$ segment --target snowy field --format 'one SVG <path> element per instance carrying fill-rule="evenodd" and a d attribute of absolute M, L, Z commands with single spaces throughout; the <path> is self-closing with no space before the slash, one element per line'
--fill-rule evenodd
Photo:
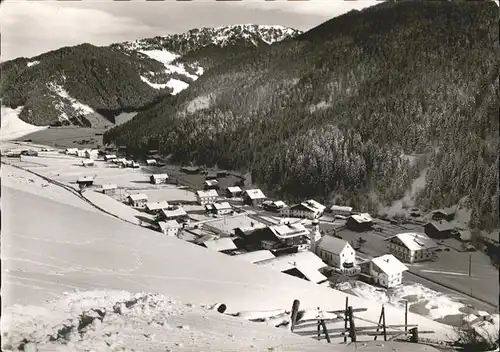
<path fill-rule="evenodd" d="M 242 261 L 148 230 L 92 211 L 88 211 L 33 194 L 5 187 L 2 191 L 4 220 L 2 224 L 3 272 L 2 298 L 5 305 L 20 304 L 42 304 L 45 300 L 57 298 L 64 292 L 75 290 L 93 290 L 112 289 L 116 290 L 157 292 L 195 304 L 222 302 L 228 305 L 228 312 L 256 310 L 290 309 L 293 299 L 300 299 L 302 308 L 342 309 L 346 294 Z M 451 328 L 415 314 L 409 314 L 409 324 L 418 324 L 422 329 L 436 331 L 428 337 L 446 340 L 454 335 Z M 371 321 L 375 326 L 380 310 L 380 303 L 351 296 L 349 300 L 353 306 L 368 308 L 367 312 L 359 313 L 359 317 Z M 387 307 L 387 324 L 403 324 L 405 312 L 394 307 Z M 27 213 L 31 221 L 24 221 Z"/>
<path fill-rule="evenodd" d="M 160 201 L 164 200 L 169 201 L 189 201 L 194 202 L 196 201 L 196 197 L 194 193 L 185 189 L 181 189 L 176 186 L 172 185 L 162 185 L 155 189 L 140 190 L 140 192 L 145 194 L 148 196 L 148 200 L 152 202 Z"/>
<path fill-rule="evenodd" d="M 47 129 L 48 126 L 35 126 L 27 123 L 23 121 L 18 117 L 23 107 L 19 107 L 15 109 L 12 109 L 7 107 L 1 106 L 1 119 L 0 140 L 4 141 L 11 140 L 23 137 L 31 133 Z"/>
<path fill-rule="evenodd" d="M 26 343 L 24 351 L 36 348 L 40 351 L 67 351 L 80 350 L 103 351 L 221 351 L 272 351 L 321 352 L 332 351 L 332 346 L 292 334 L 285 330 L 218 313 L 214 309 L 217 305 L 209 304 L 200 306 L 189 303 L 183 303 L 159 294 L 140 293 L 136 294 L 122 291 L 90 291 L 67 293 L 60 299 L 51 301 L 44 306 L 14 306 L 4 313 L 2 321 L 2 350 L 7 351 L 17 350 L 17 346 Z M 393 342 L 373 342 L 345 346 L 337 345 L 334 351 L 345 352 L 360 349 L 365 352 L 385 351 L 402 352 L 438 351 L 428 346 Z"/>

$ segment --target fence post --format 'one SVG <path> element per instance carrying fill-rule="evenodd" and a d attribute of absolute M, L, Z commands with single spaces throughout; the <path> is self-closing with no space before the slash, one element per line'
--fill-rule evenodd
<path fill-rule="evenodd" d="M 408 301 L 405 301 L 405 332 L 407 332 L 408 328 Z"/>
<path fill-rule="evenodd" d="M 383 304 L 382 306 L 381 313 L 379 319 L 377 327 L 376 332 L 379 332 L 382 321 L 382 317 L 384 312 Z M 376 335 L 375 334 L 374 341 L 376 341 L 378 336 Z"/>
<path fill-rule="evenodd" d="M 418 343 L 419 339 L 418 334 L 418 327 L 417 327 L 410 329 L 411 336 L 410 338 L 410 342 L 417 343 Z"/>
<path fill-rule="evenodd" d="M 344 327 L 345 329 L 344 334 L 347 330 L 348 326 L 348 299 L 349 297 L 347 295 L 345 303 L 344 320 Z M 344 342 L 347 342 L 347 335 L 344 335 Z"/>
<path fill-rule="evenodd" d="M 293 331 L 294 327 L 296 323 L 297 316 L 300 305 L 300 301 L 296 299 L 293 302 L 291 314 L 290 323 L 290 331 L 294 332 Z"/>
<path fill-rule="evenodd" d="M 324 333 L 328 343 L 332 343 L 331 342 L 328 331 L 326 327 L 325 321 L 323 320 L 321 320 L 321 323 L 323 330 Z"/>
<path fill-rule="evenodd" d="M 382 305 L 382 310 L 383 326 L 383 331 L 384 341 L 387 341 L 386 328 L 385 310 L 385 309 L 384 305 L 383 307 Z"/>
<path fill-rule="evenodd" d="M 348 309 L 349 318 L 350 332 L 351 342 L 356 342 L 355 324 L 354 322 L 353 311 L 352 306 L 349 306 Z"/>

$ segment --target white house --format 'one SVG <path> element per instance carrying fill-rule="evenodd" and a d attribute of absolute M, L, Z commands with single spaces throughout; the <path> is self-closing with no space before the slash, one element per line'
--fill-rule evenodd
<path fill-rule="evenodd" d="M 86 152 L 89 150 L 87 149 L 82 149 L 84 150 L 77 149 L 77 156 L 80 157 L 86 157 Z"/>
<path fill-rule="evenodd" d="M 347 220 L 346 225 L 348 229 L 361 232 L 364 231 L 369 230 L 373 225 L 373 219 L 370 214 L 366 213 L 361 213 L 359 214 L 354 214 L 350 216 Z"/>
<path fill-rule="evenodd" d="M 412 263 L 420 261 L 424 261 L 432 259 L 435 255 L 435 250 L 438 246 L 436 242 L 423 233 L 402 233 L 385 239 L 388 243 L 388 248 L 391 254 L 405 262 Z"/>
<path fill-rule="evenodd" d="M 97 159 L 98 155 L 98 151 L 97 149 L 93 149 L 91 150 L 86 150 L 85 153 L 85 157 L 88 159 Z"/>
<path fill-rule="evenodd" d="M 331 213 L 334 215 L 342 216 L 346 217 L 350 216 L 353 210 L 353 208 L 348 206 L 332 205 L 330 209 Z"/>
<path fill-rule="evenodd" d="M 158 222 L 158 224 L 162 233 L 169 236 L 177 236 L 177 235 L 182 227 L 182 225 L 176 221 L 174 220 L 170 220 L 166 221 L 162 221 Z"/>
<path fill-rule="evenodd" d="M 169 178 L 168 174 L 164 173 L 162 174 L 154 174 L 150 176 L 150 183 L 155 184 L 165 183 L 167 182 Z"/>
<path fill-rule="evenodd" d="M 147 159 L 146 162 L 147 165 L 150 166 L 156 166 L 157 164 L 157 163 L 156 159 Z"/>
<path fill-rule="evenodd" d="M 281 211 L 280 211 L 282 215 L 289 217 L 295 217 L 312 219 L 316 219 L 320 217 L 323 213 L 326 207 L 312 199 L 303 202 L 299 204 L 294 205 L 290 207 L 283 207 Z"/>
<path fill-rule="evenodd" d="M 210 212 L 214 213 L 218 215 L 225 215 L 230 214 L 233 210 L 231 205 L 227 202 L 223 202 L 221 203 L 214 203 L 208 204 L 205 206 L 208 212 Z"/>
<path fill-rule="evenodd" d="M 166 201 L 160 201 L 158 202 L 150 202 L 146 203 L 145 207 L 148 212 L 152 213 L 156 213 L 160 211 L 162 209 L 166 209 L 170 207 L 169 203 Z"/>
<path fill-rule="evenodd" d="M 142 194 L 138 193 L 140 194 L 132 194 L 127 197 L 127 198 L 129 205 L 136 207 L 144 207 L 147 202 L 148 198 L 146 194 Z"/>
<path fill-rule="evenodd" d="M 108 154 L 104 156 L 104 160 L 107 161 L 111 161 L 117 159 L 117 156 L 113 154 Z"/>
<path fill-rule="evenodd" d="M 196 191 L 196 195 L 198 203 L 201 205 L 203 205 L 215 202 L 218 198 L 218 194 L 216 190 L 212 189 L 210 190 L 200 190 Z"/>
<path fill-rule="evenodd" d="M 68 148 L 66 149 L 65 150 L 65 154 L 70 155 L 78 155 L 78 149 L 76 148 Z"/>
<path fill-rule="evenodd" d="M 370 261 L 369 265 L 369 269 L 370 275 L 373 279 L 375 283 L 386 288 L 391 288 L 402 284 L 404 270 L 405 271 L 409 269 L 391 254 L 385 254 L 385 255 L 374 258 Z"/>
<path fill-rule="evenodd" d="M 249 205 L 256 206 L 260 205 L 266 198 L 266 197 L 263 192 L 259 189 L 248 189 L 250 190 L 245 190 L 242 194 L 243 199 L 244 203 Z"/>
<path fill-rule="evenodd" d="M 356 255 L 355 251 L 347 241 L 339 238 L 327 235 L 322 237 L 315 245 L 315 253 L 327 263 L 331 266 L 338 268 L 347 273 L 356 270 Z"/>
<path fill-rule="evenodd" d="M 86 160 L 82 160 L 82 166 L 85 167 L 94 166 L 94 160 L 90 159 Z"/>
<path fill-rule="evenodd" d="M 117 185 L 115 184 L 104 184 L 100 186 L 103 193 L 108 195 L 116 193 L 117 189 Z"/>

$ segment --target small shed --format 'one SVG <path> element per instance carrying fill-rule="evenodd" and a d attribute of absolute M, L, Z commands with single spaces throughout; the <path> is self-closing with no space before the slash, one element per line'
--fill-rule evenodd
<path fill-rule="evenodd" d="M 441 221 L 439 222 L 430 222 L 424 225 L 424 231 L 426 235 L 432 238 L 443 239 L 449 238 L 453 237 L 453 235 L 455 228 L 451 224 L 446 221 Z"/>
<path fill-rule="evenodd" d="M 102 186 L 101 184 L 101 189 L 103 193 L 103 194 L 110 195 L 115 194 L 117 190 L 117 185 L 115 184 L 103 184 Z"/>
<path fill-rule="evenodd" d="M 333 215 L 346 216 L 350 216 L 353 210 L 353 208 L 349 206 L 333 205 L 330 207 L 330 211 Z"/>
<path fill-rule="evenodd" d="M 226 190 L 226 197 L 228 198 L 237 197 L 241 196 L 242 192 L 241 188 L 237 186 L 233 186 L 235 187 L 227 187 Z"/>
<path fill-rule="evenodd" d="M 346 223 L 346 227 L 351 230 L 360 232 L 365 231 L 366 231 L 372 228 L 373 224 L 373 218 L 367 213 L 362 213 L 360 214 L 356 214 L 349 216 Z"/>
<path fill-rule="evenodd" d="M 149 202 L 145 204 L 145 207 L 148 212 L 153 213 L 158 213 L 163 209 L 168 209 L 170 206 L 168 202 L 166 201 L 160 201 L 156 202 Z"/>
<path fill-rule="evenodd" d="M 77 179 L 77 183 L 80 187 L 84 187 L 93 185 L 94 181 L 94 177 L 92 176 L 84 176 Z"/>
<path fill-rule="evenodd" d="M 157 162 L 156 159 L 147 159 L 146 162 L 147 165 L 150 166 L 157 166 Z"/>
<path fill-rule="evenodd" d="M 134 194 L 127 196 L 128 204 L 135 207 L 144 207 L 147 202 L 148 198 L 149 197 L 145 194 L 139 193 L 138 194 Z"/>
<path fill-rule="evenodd" d="M 85 159 L 87 160 L 82 160 L 82 165 L 83 167 L 87 167 L 94 166 L 94 160 L 90 159 Z"/>
<path fill-rule="evenodd" d="M 216 180 L 206 180 L 204 183 L 204 189 L 208 190 L 209 189 L 219 189 L 219 182 Z"/>
<path fill-rule="evenodd" d="M 150 183 L 155 184 L 167 183 L 169 176 L 165 173 L 161 174 L 154 174 L 150 176 Z"/>

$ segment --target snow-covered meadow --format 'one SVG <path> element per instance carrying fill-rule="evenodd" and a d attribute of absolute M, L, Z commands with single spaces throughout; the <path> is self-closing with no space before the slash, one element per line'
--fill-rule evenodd
<path fill-rule="evenodd" d="M 23 121 L 18 117 L 23 107 L 17 107 L 16 109 L 12 109 L 7 107 L 1 106 L 1 119 L 0 140 L 4 141 L 9 140 L 20 138 L 34 132 L 46 129 L 49 127 L 47 126 L 35 126 L 27 123 Z"/>

